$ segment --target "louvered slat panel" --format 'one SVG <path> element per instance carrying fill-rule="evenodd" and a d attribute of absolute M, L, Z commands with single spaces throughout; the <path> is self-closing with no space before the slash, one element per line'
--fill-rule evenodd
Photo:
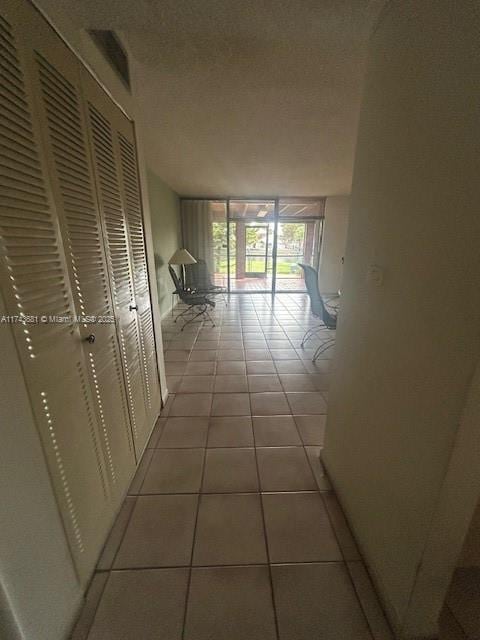
<path fill-rule="evenodd" d="M 2 149 L 7 148 L 7 155 L 1 154 L 0 187 L 3 193 L 0 217 L 0 249 L 13 293 L 17 314 L 27 316 L 40 314 L 66 316 L 72 311 L 57 239 L 56 229 L 46 191 L 32 125 L 28 99 L 25 92 L 23 75 L 17 53 L 11 27 L 4 18 L 0 16 L 0 36 L 8 55 L 3 57 L 0 72 L 1 91 L 0 98 L 1 125 L 0 130 Z M 53 333 L 69 334 L 69 327 L 47 324 L 34 330 L 26 324 L 23 333 L 23 344 L 32 359 L 48 347 Z"/>
<path fill-rule="evenodd" d="M 33 109 L 33 90 L 29 69 L 30 41 L 26 33 L 29 11 L 38 16 L 29 5 L 17 4 L 12 14 L 15 26 L 2 15 L 0 19 L 0 41 L 3 47 L 0 68 L 0 140 L 2 148 L 0 163 L 0 187 L 5 195 L 0 204 L 0 281 L 9 313 L 23 315 L 25 323 L 12 326 L 32 405 L 70 546 L 81 580 L 87 580 L 107 527 L 106 508 L 108 501 L 106 481 L 95 416 L 84 364 L 79 329 L 73 324 L 27 323 L 26 315 L 72 317 L 75 313 L 57 218 L 51 195 L 51 184 L 47 177 L 44 149 L 41 144 L 36 114 Z M 15 40 L 14 31 L 21 32 L 20 40 Z"/>
<path fill-rule="evenodd" d="M 122 499 L 131 473 L 134 456 L 133 444 L 130 432 L 130 423 L 128 419 L 128 409 L 123 391 L 124 382 L 117 344 L 115 338 L 112 334 L 100 348 L 93 349 L 88 352 L 88 364 L 93 382 L 93 392 L 97 403 L 100 426 L 104 443 L 106 461 L 111 483 L 118 499 Z"/>
<path fill-rule="evenodd" d="M 126 206 L 126 214 L 133 261 L 135 292 L 136 296 L 143 296 L 148 295 L 149 291 L 144 235 L 143 218 L 138 180 L 137 163 L 135 148 L 122 134 L 118 134 L 119 140 L 122 169 L 124 195 Z"/>
<path fill-rule="evenodd" d="M 138 317 L 140 344 L 142 360 L 142 376 L 145 402 L 148 408 L 147 414 L 152 416 L 152 411 L 156 405 L 159 394 L 159 389 L 154 336 L 146 256 L 142 207 L 138 173 L 136 150 L 134 145 L 120 132 L 118 138 L 122 168 L 123 188 L 129 237 L 134 271 L 134 288 L 138 309 Z"/>
<path fill-rule="evenodd" d="M 66 244 L 73 273 L 74 289 L 78 313 L 93 315 L 112 315 L 112 310 L 103 254 L 103 239 L 101 235 L 91 179 L 88 153 L 84 136 L 81 108 L 77 88 L 70 82 L 44 57 L 37 52 L 36 58 L 42 96 L 48 124 L 49 135 L 61 197 L 67 239 Z"/>
<path fill-rule="evenodd" d="M 81 93 L 78 63 L 70 52 L 57 40 L 50 39 L 34 43 L 36 80 L 41 103 L 54 184 L 54 194 L 59 206 L 60 220 L 71 278 L 77 314 L 98 317 L 113 316 L 113 303 L 105 255 L 104 240 L 100 217 L 83 100 Z M 103 451 L 113 514 L 122 499 L 134 468 L 135 458 L 124 381 L 121 372 L 121 363 L 115 325 L 98 321 L 93 324 L 83 323 L 79 329 L 85 338 L 93 332 L 95 344 L 83 341 L 85 360 Z"/>
<path fill-rule="evenodd" d="M 135 443 L 145 424 L 145 409 L 142 391 L 143 386 L 140 360 L 141 354 L 137 323 L 129 308 L 134 302 L 134 295 L 125 216 L 120 191 L 118 171 L 111 125 L 105 116 L 89 101 L 88 108 L 91 137 L 94 154 L 99 197 L 105 234 L 107 259 L 111 280 L 115 314 L 118 319 L 117 330 L 133 435 Z"/>
<path fill-rule="evenodd" d="M 115 303 L 118 308 L 127 308 L 134 298 L 130 272 L 127 238 L 124 214 L 122 206 L 116 169 L 111 128 L 108 122 L 93 105 L 89 103 L 89 110 L 97 168 L 100 185 L 100 194 L 108 244 L 108 251 Z"/>

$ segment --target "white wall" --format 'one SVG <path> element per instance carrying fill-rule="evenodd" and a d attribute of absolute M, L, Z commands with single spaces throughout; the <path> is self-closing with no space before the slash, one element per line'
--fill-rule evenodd
<path fill-rule="evenodd" d="M 0 327 L 0 352 L 2 356 L 0 379 L 0 413 L 1 435 L 0 460 L 0 639 L 5 640 L 17 639 L 52 640 L 65 637 L 80 605 L 82 594 L 77 579 L 53 493 L 45 460 L 31 411 L 11 329 L 3 323 Z M 0 294 L 0 317 L 6 313 Z"/>
<path fill-rule="evenodd" d="M 334 378 L 331 393 L 323 457 L 394 626 L 407 637 L 434 635 L 436 614 L 450 568 L 460 547 L 478 492 L 478 478 L 470 467 L 463 470 L 465 483 L 457 509 L 451 508 L 457 478 L 451 469 L 454 458 L 457 475 L 462 473 L 461 458 L 469 448 L 458 446 L 461 417 L 480 352 L 480 195 L 478 141 L 480 137 L 478 106 L 480 99 L 478 41 L 479 18 L 478 4 L 471 2 L 392 0 L 387 6 L 371 42 L 356 154 Z M 368 276 L 372 264 L 380 267 L 383 284 Z M 433 540 L 444 553 L 434 555 Z M 471 456 L 480 452 L 470 447 Z"/>
<path fill-rule="evenodd" d="M 335 196 L 327 198 L 325 208 L 325 215 L 319 269 L 319 286 L 321 293 L 329 294 L 337 293 L 341 286 L 343 274 L 343 268 L 342 259 L 345 255 L 350 203 L 350 196 Z"/>
<path fill-rule="evenodd" d="M 153 243 L 155 255 L 156 279 L 160 311 L 162 318 L 169 314 L 173 305 L 172 297 L 173 283 L 168 270 L 168 261 L 177 249 L 181 247 L 182 239 L 179 196 L 152 171 L 148 170 L 149 197 L 151 214 Z"/>

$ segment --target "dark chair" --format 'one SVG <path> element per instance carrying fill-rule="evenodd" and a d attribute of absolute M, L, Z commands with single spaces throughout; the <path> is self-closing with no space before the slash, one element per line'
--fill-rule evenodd
<path fill-rule="evenodd" d="M 226 296 L 227 290 L 226 288 L 213 283 L 206 261 L 200 258 L 197 258 L 197 262 L 192 264 L 185 265 L 185 269 L 186 287 L 198 294 L 220 295 L 222 296 L 226 306 L 227 306 L 227 300 Z"/>
<path fill-rule="evenodd" d="M 187 289 L 183 288 L 182 284 L 173 267 L 169 265 L 169 271 L 175 287 L 174 294 L 177 294 L 182 302 L 188 307 L 175 318 L 175 323 L 179 318 L 184 316 L 190 312 L 193 313 L 192 317 L 188 319 L 182 327 L 181 332 L 190 323 L 194 321 L 201 316 L 203 316 L 202 320 L 208 319 L 212 324 L 212 326 L 216 326 L 208 311 L 209 307 L 214 308 L 216 303 L 207 298 L 206 295 L 191 291 Z"/>
<path fill-rule="evenodd" d="M 312 314 L 321 321 L 320 325 L 311 328 L 306 331 L 301 343 L 302 348 L 307 341 L 320 331 L 326 329 L 334 331 L 337 325 L 337 317 L 328 311 L 324 301 L 320 293 L 318 283 L 318 272 L 309 265 L 299 264 L 303 271 L 305 283 L 310 300 L 311 310 Z M 335 343 L 335 337 L 323 339 L 317 348 L 312 359 L 314 362 L 318 356 Z"/>

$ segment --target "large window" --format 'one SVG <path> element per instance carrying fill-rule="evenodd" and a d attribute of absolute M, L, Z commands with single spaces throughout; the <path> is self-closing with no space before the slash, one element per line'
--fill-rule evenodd
<path fill-rule="evenodd" d="M 273 198 L 266 199 L 184 200 L 182 208 L 182 222 L 186 247 L 195 257 L 205 259 L 210 266 L 216 283 L 227 287 L 233 292 L 305 291 L 302 269 L 298 265 L 304 263 L 317 268 L 318 264 L 324 204 L 324 200 L 320 198 Z"/>

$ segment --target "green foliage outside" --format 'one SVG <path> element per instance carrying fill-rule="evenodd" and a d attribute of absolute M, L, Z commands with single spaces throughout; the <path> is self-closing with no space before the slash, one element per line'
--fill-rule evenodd
<path fill-rule="evenodd" d="M 305 232 L 305 223 L 288 223 L 279 226 L 277 265 L 277 276 L 301 277 L 300 270 L 296 263 L 302 260 L 302 255 Z M 212 222 L 213 249 L 215 264 L 215 273 L 227 275 L 227 227 L 226 222 Z M 230 241 L 231 273 L 235 274 L 235 255 L 236 247 L 235 222 L 230 222 Z M 247 262 L 247 270 L 251 273 L 262 273 L 265 268 L 265 262 L 262 258 L 248 257 Z M 258 231 L 254 228 L 246 226 L 246 241 L 247 247 L 254 248 L 259 238 Z M 271 257 L 269 263 L 269 271 L 271 271 Z"/>

